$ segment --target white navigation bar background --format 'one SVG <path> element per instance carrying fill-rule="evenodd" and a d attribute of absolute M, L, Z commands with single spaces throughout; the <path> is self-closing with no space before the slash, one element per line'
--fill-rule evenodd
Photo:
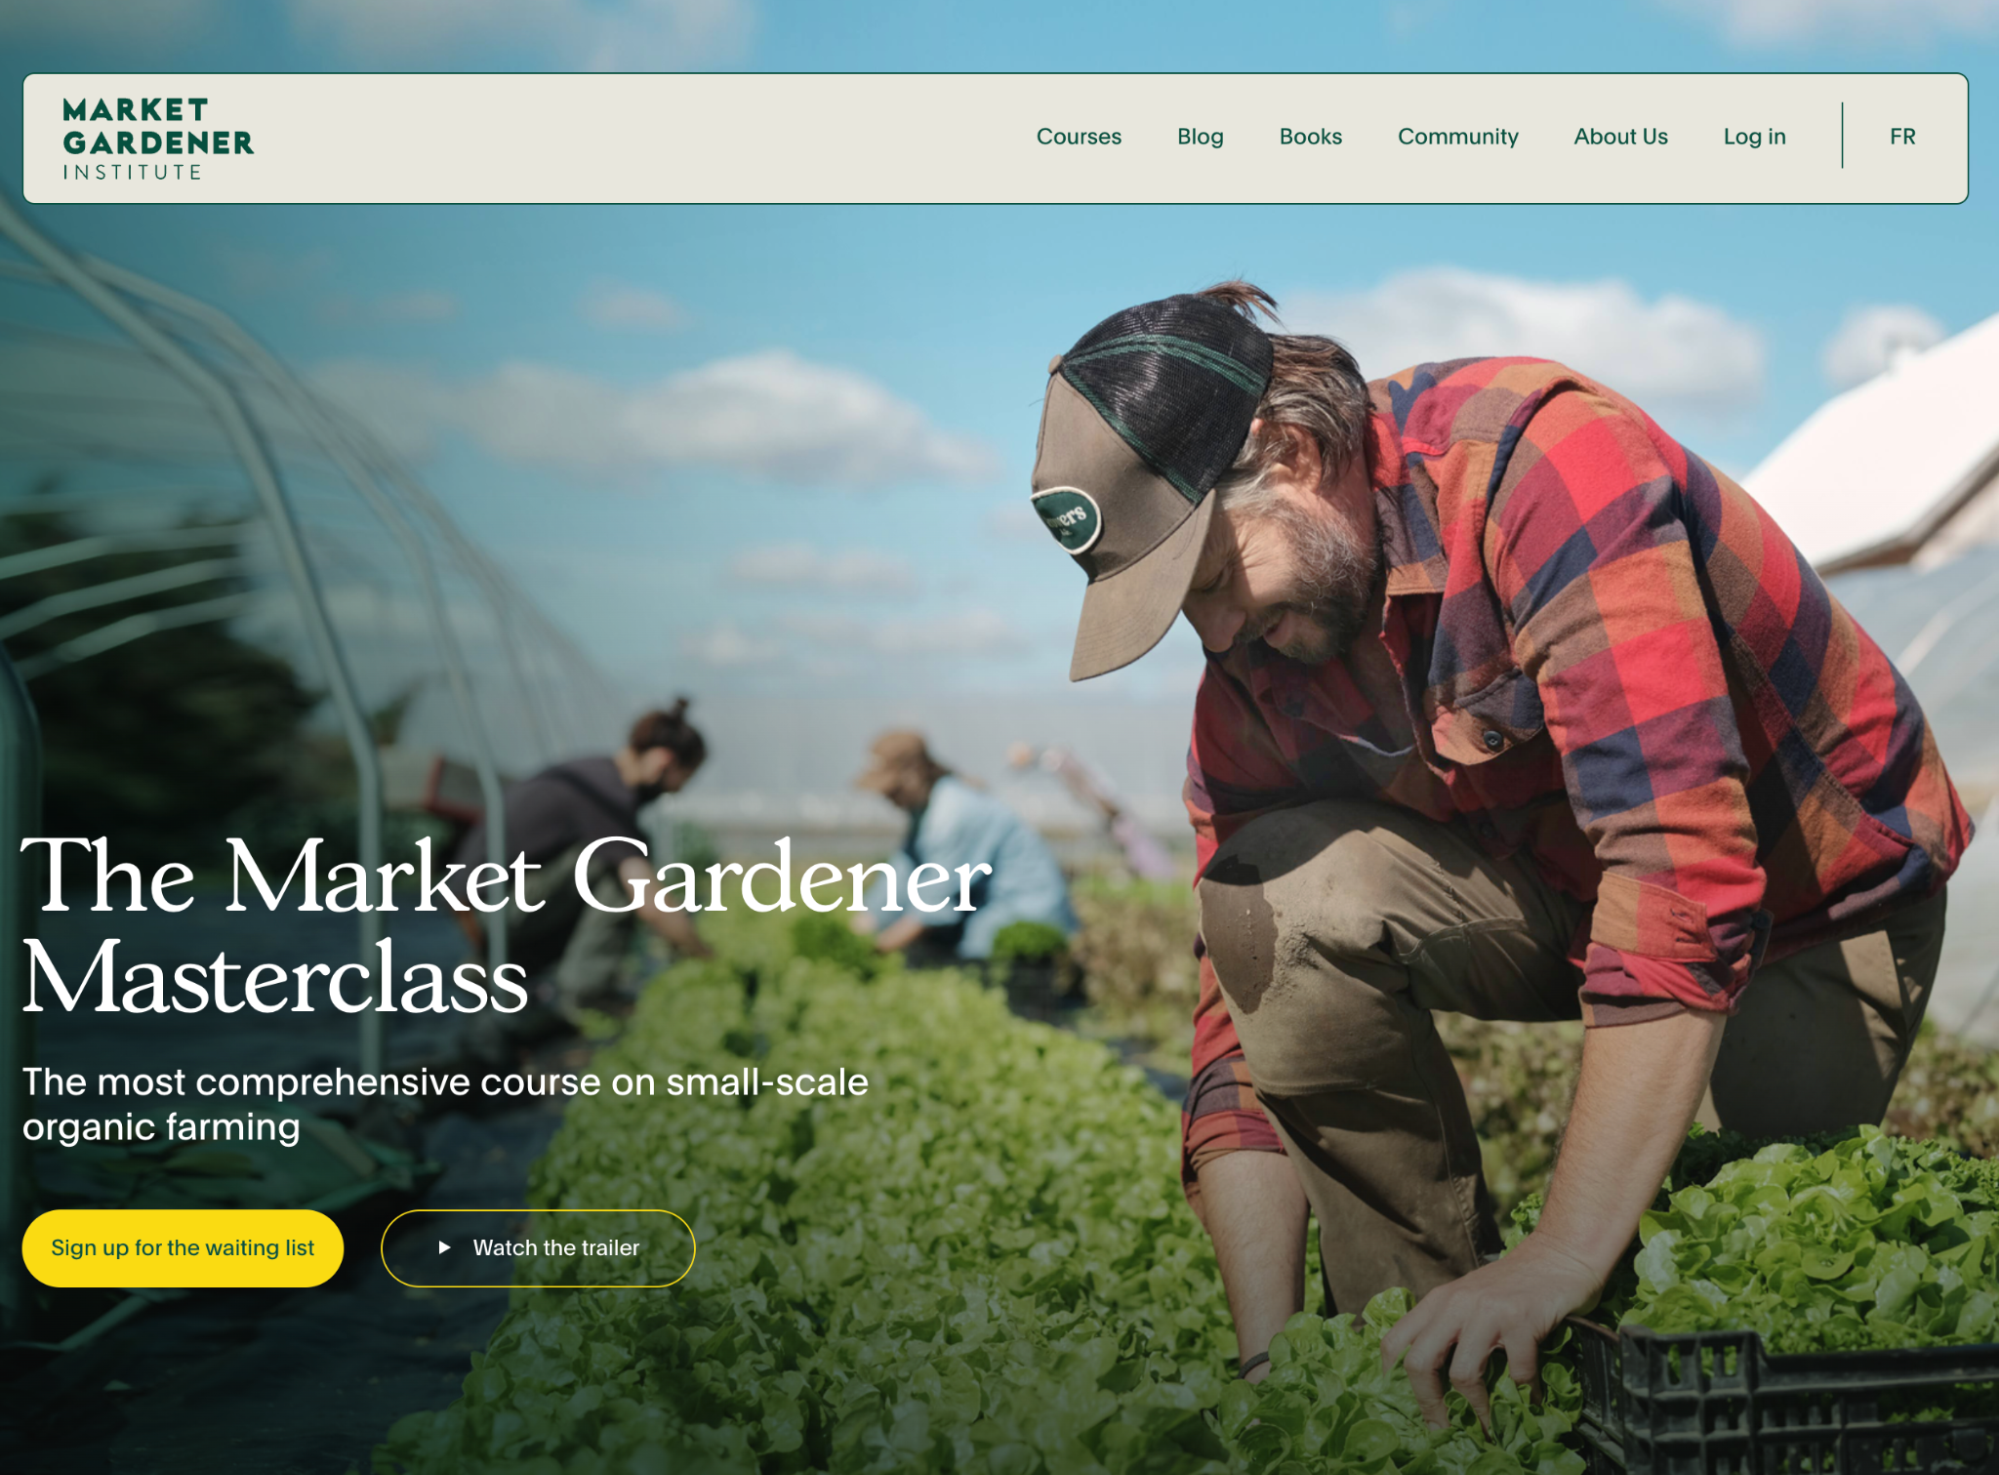
<path fill-rule="evenodd" d="M 1925 74 L 319 74 L 35 75 L 24 80 L 23 192 L 34 204 L 85 203 L 1961 203 L 1968 191 L 1968 81 L 1957 73 Z"/>

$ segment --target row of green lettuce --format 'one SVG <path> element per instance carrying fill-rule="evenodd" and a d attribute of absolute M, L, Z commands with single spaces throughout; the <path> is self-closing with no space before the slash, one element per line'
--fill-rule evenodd
<path fill-rule="evenodd" d="M 1378 1337 L 1406 1304 L 1400 1292 L 1380 1297 L 1363 1318 L 1297 1318 L 1273 1349 L 1273 1374 L 1256 1387 L 1233 1378 L 1234 1343 L 1211 1248 L 1179 1192 L 1175 1107 L 1102 1046 L 1007 1014 L 1002 996 L 961 975 L 888 971 L 870 982 L 842 962 L 799 957 L 784 929 L 747 926 L 721 933 L 724 962 L 680 965 L 649 991 L 623 1033 L 596 1058 L 597 1072 L 694 1073 L 851 1071 L 869 1077 L 864 1097 L 578 1097 L 530 1185 L 536 1208 L 671 1208 L 691 1224 L 700 1248 L 692 1272 L 669 1291 L 521 1290 L 451 1407 L 402 1419 L 375 1454 L 377 1472 L 594 1475 L 598 1472 L 989 1471 L 999 1475 L 1108 1475 L 1281 1469 L 1579 1475 L 1583 1462 L 1567 1443 L 1576 1399 L 1559 1368 L 1546 1406 L 1531 1408 L 1503 1383 L 1491 1441 L 1458 1405 L 1450 1430 L 1425 1429 L 1403 1374 L 1382 1372 Z M 650 1270 L 665 1281 L 685 1266 L 686 1240 L 676 1226 L 649 1248 Z M 523 1261 L 522 1283 L 561 1279 L 564 1265 Z"/>
<path fill-rule="evenodd" d="M 1964 1156 L 1948 1144 L 1893 1138 L 1870 1127 L 1811 1141 L 1754 1145 L 1728 1135 L 1691 1141 L 1676 1164 L 1674 1192 L 1640 1220 L 1640 1248 L 1607 1293 L 1599 1315 L 1669 1334 L 1745 1327 L 1758 1331 L 1772 1352 L 1864 1351 L 1999 1342 L 1999 1163 Z"/>

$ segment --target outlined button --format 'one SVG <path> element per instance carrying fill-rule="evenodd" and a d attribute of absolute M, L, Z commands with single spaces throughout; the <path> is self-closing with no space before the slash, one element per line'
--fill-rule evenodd
<path fill-rule="evenodd" d="M 73 1208 L 47 1211 L 33 1221 L 22 1237 L 22 1256 L 27 1269 L 42 1283 L 55 1287 L 147 1288 L 312 1287 L 327 1281 L 344 1261 L 344 1237 L 331 1219 L 317 1211 L 301 1209 L 105 1209 Z"/>
<path fill-rule="evenodd" d="M 699 1251 L 691 1227 L 679 1215 L 664 1209 L 549 1210 L 505 1209 L 411 1209 L 397 1216 L 383 1231 L 380 1254 L 387 1274 L 410 1289 L 663 1289 L 676 1284 L 690 1272 Z"/>

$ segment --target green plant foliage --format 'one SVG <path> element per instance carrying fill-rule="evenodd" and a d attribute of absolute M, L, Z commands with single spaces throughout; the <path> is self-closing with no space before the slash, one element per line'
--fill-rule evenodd
<path fill-rule="evenodd" d="M 1893 1134 L 1910 1139 L 1936 1138 L 1984 1159 L 1999 1154 L 1999 1053 L 1940 1030 L 1926 1021 L 1903 1068 L 1884 1126 Z"/>
<path fill-rule="evenodd" d="M 1323 1472 L 1579 1475 L 1574 1374 L 1556 1345 L 1543 1365 L 1547 1401 L 1533 1408 L 1501 1371 L 1491 1375 L 1496 1425 L 1489 1439 L 1454 1392 L 1448 1429 L 1427 1429 L 1403 1373 L 1381 1369 L 1380 1336 L 1409 1306 L 1406 1292 L 1385 1292 L 1359 1317 L 1295 1317 L 1273 1344 L 1270 1375 L 1254 1386 L 1231 1377 L 1236 1352 L 1211 1248 L 1178 1192 L 1175 1108 L 1097 1043 L 1009 1016 L 1001 996 L 963 973 L 886 971 L 870 984 L 837 957 L 851 934 L 728 912 L 709 923 L 717 960 L 679 965 L 650 990 L 623 1034 L 597 1056 L 598 1073 L 823 1072 L 843 1066 L 871 1082 L 859 1099 L 578 1097 L 529 1188 L 537 1208 L 671 1208 L 691 1223 L 701 1249 L 688 1278 L 666 1291 L 521 1290 L 452 1407 L 399 1421 L 375 1457 L 380 1474 L 976 1471 L 1008 1475 L 1318 1475 Z M 1771 1147 L 1725 1133 L 1693 1137 L 1599 1313 L 1670 1331 L 1752 1325 L 1777 1348 L 1910 1345 L 1994 1335 L 1999 1172 L 1937 1143 L 1905 1143 L 1869 1130 Z M 1523 1081 L 1530 1100 L 1506 1106 L 1517 1131 L 1540 1133 L 1561 1058 L 1499 1031 L 1476 1056 L 1474 1099 Z M 685 1267 L 685 1239 L 663 1232 L 643 1268 L 663 1282 Z M 561 1283 L 574 1265 L 523 1259 L 523 1284 Z M 1513 1215 L 1515 1234 L 1532 1230 L 1540 1200 L 1529 1192 Z"/>
<path fill-rule="evenodd" d="M 1306 1313 L 1293 1317 L 1271 1346 L 1271 1373 L 1261 1384 L 1233 1383 L 1223 1392 L 1218 1427 L 1243 1468 L 1256 1475 L 1308 1470 L 1488 1475 L 1525 1470 L 1541 1475 L 1583 1475 L 1585 1460 L 1563 1442 L 1580 1407 L 1580 1394 L 1571 1370 L 1556 1361 L 1544 1367 L 1544 1406 L 1534 1408 L 1511 1378 L 1492 1382 L 1493 1436 L 1489 1443 L 1467 1431 L 1458 1395 L 1449 1395 L 1456 1417 L 1447 1430 L 1427 1428 L 1405 1375 L 1383 1370 L 1380 1339 L 1413 1305 L 1409 1292 L 1397 1288 L 1376 1296 L 1359 1318 L 1343 1313 L 1327 1320 Z"/>
<path fill-rule="evenodd" d="M 1531 1191 L 1546 1189 L 1580 1065 L 1583 1029 L 1579 1022 L 1531 1023 L 1478 1020 L 1455 1014 L 1436 1014 L 1436 1025 L 1458 1072 L 1481 1148 L 1482 1164 L 1488 1185 L 1502 1213 Z"/>
<path fill-rule="evenodd" d="M 1022 920 L 1006 925 L 995 934 L 991 952 L 991 961 L 997 966 L 1017 962 L 1036 964 L 1049 962 L 1068 951 L 1068 937 L 1060 928 L 1041 922 Z"/>
<path fill-rule="evenodd" d="M 676 819 L 672 825 L 673 859 L 688 865 L 696 872 L 705 874 L 710 866 L 721 863 L 724 859 L 718 842 L 709 830 L 692 820 Z"/>
<path fill-rule="evenodd" d="M 1964 1158 L 1943 1143 L 1903 1141 L 1866 1127 L 1806 1144 L 1777 1142 L 1723 1164 L 1704 1182 L 1687 1183 L 1643 1218 L 1630 1288 L 1610 1310 L 1619 1318 L 1668 1333 L 1739 1327 L 1757 1330 L 1773 1351 L 1844 1350 L 1987 1342 L 1999 1337 L 1999 1177 L 1992 1162 Z M 1695 1139 L 1688 1153 L 1727 1153 L 1730 1143 Z"/>
<path fill-rule="evenodd" d="M 1102 1032 L 1135 1042 L 1149 1051 L 1146 1063 L 1166 1071 L 1186 1072 L 1199 979 L 1193 944 L 1198 928 L 1198 908 L 1190 883 L 1117 880 L 1085 876 L 1072 887 L 1072 902 L 1083 926 L 1072 944 L 1073 957 L 1082 971 L 1084 992 Z"/>
<path fill-rule="evenodd" d="M 841 968 L 864 980 L 873 978 L 885 967 L 887 959 L 875 947 L 872 940 L 854 932 L 842 915 L 807 914 L 791 923 L 791 943 L 797 956 Z"/>
<path fill-rule="evenodd" d="M 1501 1442 L 1489 1445 L 1460 1404 L 1450 1431 L 1422 1431 L 1405 1378 L 1381 1372 L 1377 1324 L 1294 1322 L 1271 1378 L 1254 1388 L 1231 1378 L 1235 1348 L 1210 1246 L 1178 1191 L 1175 1107 L 1099 1045 L 1009 1016 L 999 995 L 961 974 L 888 972 L 865 987 L 847 968 L 802 953 L 796 928 L 719 915 L 711 932 L 722 958 L 678 966 L 647 994 L 624 1034 L 597 1057 L 599 1075 L 730 1070 L 753 1054 L 763 1075 L 844 1067 L 869 1076 L 869 1094 L 855 1099 L 578 1097 L 529 1188 L 535 1207 L 670 1207 L 692 1225 L 701 1249 L 687 1279 L 664 1291 L 521 1290 L 453 1407 L 401 1420 L 375 1458 L 377 1472 L 989 1471 L 1001 1475 L 1220 1475 L 1221 1470 L 1571 1472 L 1579 1468 L 1553 1441 L 1568 1425 L 1558 1407 L 1529 1415 L 1502 1392 Z M 679 1231 L 661 1236 L 645 1268 L 668 1280 L 686 1263 Z M 522 1282 L 559 1281 L 568 1265 L 522 1260 Z M 1331 1413 L 1298 1412 L 1321 1397 Z M 742 977 L 761 980 L 746 1004 Z"/>

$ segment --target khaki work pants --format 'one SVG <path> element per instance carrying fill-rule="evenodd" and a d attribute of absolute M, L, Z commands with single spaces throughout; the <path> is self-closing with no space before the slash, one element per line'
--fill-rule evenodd
<path fill-rule="evenodd" d="M 1199 888 L 1203 934 L 1263 1105 L 1285 1143 L 1319 1223 L 1327 1281 L 1338 1308 L 1357 1311 L 1378 1291 L 1397 1284 L 1419 1295 L 1473 1270 L 1501 1245 L 1462 1084 L 1432 1020 L 1439 1008 L 1485 1019 L 1544 1021 L 1579 1018 L 1580 971 L 1567 959 L 1568 945 L 1589 909 L 1552 889 L 1518 858 L 1493 860 L 1462 830 L 1388 805 L 1326 801 L 1276 812 L 1248 825 L 1219 850 Z M 1880 1121 L 1919 1024 L 1941 951 L 1945 903 L 1942 894 L 1893 914 L 1880 930 L 1815 946 L 1758 969 L 1726 1029 L 1699 1121 L 1759 1136 L 1783 1136 Z"/>

